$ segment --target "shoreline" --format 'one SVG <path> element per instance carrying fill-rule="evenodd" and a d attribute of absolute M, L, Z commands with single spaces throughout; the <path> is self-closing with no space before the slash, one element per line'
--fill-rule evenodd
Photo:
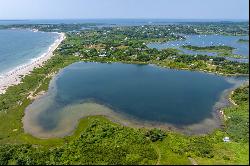
<path fill-rule="evenodd" d="M 218 129 L 221 129 L 224 122 L 224 118 L 223 109 L 231 106 L 231 102 L 227 96 L 239 86 L 235 86 L 225 90 L 221 95 L 220 99 L 216 102 L 211 111 L 212 117 L 205 119 L 198 123 L 192 124 L 185 126 L 177 126 L 170 123 L 166 123 L 153 121 L 142 120 L 120 112 L 116 110 L 110 105 L 93 100 L 87 100 L 74 105 L 69 105 L 71 113 L 66 119 L 61 119 L 58 124 L 56 128 L 50 131 L 45 131 L 42 127 L 38 125 L 36 121 L 40 112 L 28 110 L 28 109 L 33 103 L 26 108 L 25 113 L 22 119 L 23 126 L 24 132 L 31 135 L 36 138 L 43 139 L 62 138 L 73 135 L 77 129 L 81 120 L 87 118 L 95 116 L 100 116 L 105 118 L 116 124 L 123 126 L 139 129 L 152 129 L 157 128 L 166 131 L 175 132 L 183 134 L 189 136 L 196 135 L 194 136 L 206 135 L 211 133 Z M 37 98 L 43 97 L 45 95 L 50 95 L 45 93 Z M 35 119 L 32 120 L 32 115 L 35 115 Z M 84 110 L 85 107 L 88 107 L 88 109 Z M 67 124 L 66 126 L 62 125 L 65 123 Z M 90 104 L 90 107 L 86 106 Z"/>
<path fill-rule="evenodd" d="M 47 51 L 40 56 L 34 59 L 30 62 L 24 64 L 15 68 L 12 70 L 7 72 L 2 76 L 0 78 L 0 94 L 4 94 L 6 92 L 7 88 L 13 85 L 17 85 L 17 84 L 21 83 L 22 77 L 23 76 L 28 75 L 34 68 L 42 66 L 44 62 L 50 59 L 53 55 L 53 53 L 59 45 L 66 37 L 64 33 L 58 33 L 59 35 L 58 39 L 55 40 L 49 47 Z"/>
<path fill-rule="evenodd" d="M 212 116 L 202 120 L 198 123 L 192 124 L 185 126 L 176 126 L 172 124 L 160 122 L 150 121 L 138 119 L 127 114 L 122 113 L 118 110 L 116 110 L 110 105 L 106 103 L 102 103 L 95 100 L 86 101 L 71 105 L 69 105 L 71 111 L 71 115 L 67 117 L 68 118 L 60 121 L 55 129 L 50 131 L 45 131 L 37 124 L 36 120 L 32 120 L 32 114 L 37 114 L 28 111 L 29 106 L 33 105 L 36 99 L 43 97 L 46 95 L 53 96 L 52 94 L 48 94 L 48 91 L 36 96 L 33 101 L 25 110 L 25 114 L 22 119 L 24 132 L 30 134 L 34 137 L 41 139 L 58 138 L 62 138 L 73 134 L 77 128 L 79 123 L 82 119 L 94 116 L 102 116 L 116 124 L 133 128 L 143 128 L 150 129 L 157 128 L 161 129 L 165 131 L 171 131 L 181 133 L 187 135 L 202 135 L 211 133 L 217 129 L 221 129 L 224 123 L 223 115 L 223 109 L 231 106 L 229 95 L 237 88 L 243 84 L 244 84 L 245 80 L 233 82 L 233 87 L 224 90 L 221 94 L 218 100 L 214 105 L 211 111 Z M 97 107 L 94 109 L 90 112 L 85 110 L 85 113 L 81 112 L 84 107 L 89 104 L 93 105 L 90 107 Z M 56 88 L 52 86 L 52 81 L 54 82 L 58 77 L 63 69 L 56 74 L 50 82 L 49 88 L 53 87 L 54 90 Z M 67 127 L 63 126 L 61 122 L 67 122 Z M 77 114 L 77 116 L 72 119 L 73 114 Z M 65 131 L 60 131 L 61 128 Z M 75 63 L 81 63 L 80 61 Z M 29 118 L 30 122 L 27 121 Z"/>
<path fill-rule="evenodd" d="M 163 65 L 160 63 L 152 63 L 152 61 L 147 62 L 133 61 L 97 61 L 90 59 L 84 59 L 77 62 L 86 62 L 103 63 L 118 63 L 127 64 L 144 65 L 152 65 L 161 68 L 173 70 L 182 71 L 197 72 L 206 74 L 210 74 L 218 76 L 229 77 L 249 77 L 249 74 L 243 74 L 237 73 L 233 74 L 221 73 L 217 71 L 210 71 L 202 69 L 196 69 L 198 70 L 186 68 L 174 68 L 167 66 Z"/>
<path fill-rule="evenodd" d="M 233 101 L 232 97 L 234 93 L 234 89 L 233 92 L 232 90 L 229 96 L 229 100 L 234 106 L 238 106 L 238 104 L 236 104 L 234 100 Z"/>

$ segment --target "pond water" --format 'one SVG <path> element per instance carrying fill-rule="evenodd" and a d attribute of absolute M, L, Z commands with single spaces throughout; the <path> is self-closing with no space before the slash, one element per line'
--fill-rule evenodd
<path fill-rule="evenodd" d="M 49 89 L 47 93 L 34 101 L 31 105 L 27 107 L 23 121 L 25 131 L 35 136 L 42 138 L 64 136 L 72 133 L 79 119 L 91 115 L 103 115 L 127 125 L 148 126 L 170 126 L 178 129 L 190 127 L 199 132 L 207 131 L 212 128 L 219 127 L 214 119 L 215 107 L 222 106 L 227 102 L 218 103 L 225 92 L 239 84 L 245 79 L 232 77 L 225 77 L 197 72 L 175 70 L 157 67 L 153 65 L 141 65 L 114 63 L 91 63 L 79 62 L 71 65 L 61 70 L 57 76 L 51 81 Z"/>
<path fill-rule="evenodd" d="M 249 58 L 249 42 L 243 43 L 238 42 L 239 39 L 249 39 L 249 36 L 234 36 L 214 35 L 187 35 L 185 40 L 171 41 L 163 43 L 152 43 L 148 44 L 148 47 L 151 48 L 163 49 L 168 48 L 174 48 L 179 49 L 184 52 L 182 53 L 195 55 L 199 54 L 212 56 L 216 56 L 217 54 L 216 53 L 200 51 L 194 51 L 181 48 L 181 46 L 186 45 L 191 45 L 203 47 L 206 46 L 215 46 L 222 45 L 234 47 L 236 49 L 232 52 L 235 54 L 241 55 L 247 58 Z M 228 58 L 228 59 L 236 61 L 244 62 L 248 62 L 248 59 L 240 59 Z"/>

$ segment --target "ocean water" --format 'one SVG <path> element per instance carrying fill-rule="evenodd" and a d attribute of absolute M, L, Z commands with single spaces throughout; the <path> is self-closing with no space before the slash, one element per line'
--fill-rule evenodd
<path fill-rule="evenodd" d="M 68 132 L 64 127 L 74 126 L 79 118 L 84 117 L 87 113 L 88 115 L 95 114 L 98 109 L 100 114 L 106 112 L 108 108 L 99 109 L 100 105 L 110 108 L 116 114 L 121 115 L 127 119 L 136 119 L 136 122 L 165 123 L 180 127 L 201 123 L 207 119 L 213 118 L 213 112 L 215 104 L 219 101 L 224 91 L 231 88 L 235 85 L 232 80 L 236 79 L 198 72 L 182 71 L 162 68 L 151 65 L 141 65 L 114 63 L 110 64 L 104 63 L 89 63 L 79 62 L 71 65 L 60 71 L 60 72 L 51 83 L 47 94 L 38 99 L 27 108 L 25 116 L 29 117 L 24 126 L 31 126 L 39 128 L 39 132 L 35 132 L 35 135 L 52 133 L 51 134 Z M 93 109 L 90 113 L 86 106 L 89 102 L 99 104 L 98 108 Z M 33 133 L 33 129 L 30 129 L 30 133 Z"/>
<path fill-rule="evenodd" d="M 30 62 L 34 59 L 40 56 L 48 50 L 50 45 L 54 43 L 54 42 L 59 36 L 59 35 L 55 33 L 35 32 L 28 30 L 12 30 L 7 29 L 9 30 L 0 30 L 0 75 L 1 75 L 19 66 Z"/>

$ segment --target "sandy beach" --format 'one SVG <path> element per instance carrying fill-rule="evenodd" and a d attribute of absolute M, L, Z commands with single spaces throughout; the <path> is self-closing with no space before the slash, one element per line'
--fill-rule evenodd
<path fill-rule="evenodd" d="M 18 67 L 0 76 L 0 94 L 1 94 L 5 93 L 7 88 L 12 85 L 16 85 L 20 83 L 21 81 L 21 76 L 23 76 L 29 74 L 34 68 L 42 66 L 44 62 L 51 58 L 53 56 L 53 52 L 65 38 L 65 34 L 63 33 L 59 33 L 59 37 L 49 48 L 46 53 L 42 54 L 42 55 L 31 62 L 28 63 Z"/>

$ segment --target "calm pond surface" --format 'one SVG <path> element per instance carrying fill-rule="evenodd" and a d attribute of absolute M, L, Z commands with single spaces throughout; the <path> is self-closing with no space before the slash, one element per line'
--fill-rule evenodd
<path fill-rule="evenodd" d="M 27 108 L 23 119 L 25 131 L 39 137 L 49 137 L 64 136 L 72 132 L 77 124 L 77 121 L 82 117 L 90 115 L 105 115 L 113 118 L 118 117 L 128 123 L 132 121 L 143 124 L 151 123 L 152 124 L 167 124 L 179 128 L 190 126 L 202 123 L 208 119 L 213 119 L 215 106 L 225 91 L 241 83 L 245 79 L 241 78 L 216 76 L 212 74 L 207 74 L 199 72 L 181 71 L 157 67 L 153 65 L 141 65 L 114 63 L 91 63 L 79 62 L 71 65 L 61 70 L 57 76 L 51 81 L 48 93 L 37 99 Z M 214 121 L 210 121 L 199 128 L 203 131 L 203 127 L 216 126 Z"/>
<path fill-rule="evenodd" d="M 195 54 L 193 55 L 200 54 L 212 56 L 218 55 L 215 53 L 199 51 L 194 51 L 181 48 L 181 46 L 186 45 L 203 46 L 201 47 L 208 46 L 215 46 L 222 45 L 234 47 L 236 49 L 232 52 L 235 54 L 241 55 L 247 58 L 249 57 L 249 49 L 248 42 L 244 43 L 241 43 L 237 41 L 240 39 L 249 39 L 249 36 L 234 36 L 214 35 L 187 35 L 185 40 L 171 41 L 164 43 L 152 43 L 148 44 L 148 47 L 151 48 L 163 49 L 166 48 L 174 48 L 179 49 L 184 52 L 182 53 L 189 54 Z M 240 59 L 228 58 L 231 60 L 239 61 L 244 62 L 248 62 L 248 59 Z"/>

